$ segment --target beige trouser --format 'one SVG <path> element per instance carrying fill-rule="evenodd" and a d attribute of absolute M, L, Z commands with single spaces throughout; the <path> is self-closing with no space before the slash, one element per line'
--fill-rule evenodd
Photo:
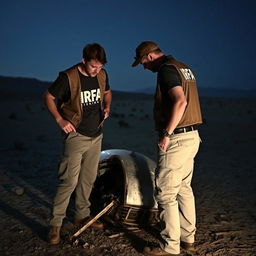
<path fill-rule="evenodd" d="M 94 138 L 85 136 L 75 132 L 69 134 L 64 143 L 64 152 L 59 167 L 58 177 L 59 181 L 56 194 L 53 205 L 52 218 L 50 221 L 50 226 L 61 226 L 63 220 L 66 215 L 66 210 L 68 206 L 72 192 L 75 190 L 76 199 L 75 200 L 75 218 L 83 218 L 90 215 L 90 205 L 89 198 L 94 183 L 97 176 L 98 166 L 100 154 L 102 138 L 102 135 Z"/>
<path fill-rule="evenodd" d="M 167 152 L 159 150 L 158 159 L 158 163 L 156 171 L 156 197 L 160 210 L 160 218 L 163 225 L 161 235 L 163 241 L 160 245 L 162 249 L 171 254 L 180 254 L 180 241 L 191 243 L 193 243 L 195 234 L 196 226 L 195 202 L 193 192 L 191 186 L 191 182 L 193 173 L 194 159 L 198 151 L 200 140 L 198 131 L 192 131 L 186 133 L 176 134 L 172 136 Z"/>

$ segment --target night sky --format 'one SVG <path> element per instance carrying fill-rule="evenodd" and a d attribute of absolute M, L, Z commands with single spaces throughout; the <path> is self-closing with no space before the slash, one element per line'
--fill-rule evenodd
<path fill-rule="evenodd" d="M 148 71 L 144 71 L 142 67 L 131 68 L 136 46 L 142 41 L 149 40 L 157 42 L 165 54 L 171 54 L 177 59 L 191 66 L 197 77 L 199 87 L 233 88 L 238 89 L 255 89 L 256 45 L 256 1 L 242 0 L 184 0 L 180 1 L 164 0 L 131 0 L 127 1 L 107 0 L 90 1 L 84 0 L 46 0 L 42 1 L 28 0 L 3 1 L 0 6 L 0 75 L 4 76 L 36 78 L 43 81 L 54 81 L 59 72 L 81 61 L 82 51 L 85 44 L 95 42 L 100 43 L 106 50 L 108 61 L 105 67 L 109 74 L 111 88 L 115 90 L 130 91 L 135 91 L 155 86 L 155 74 Z"/>

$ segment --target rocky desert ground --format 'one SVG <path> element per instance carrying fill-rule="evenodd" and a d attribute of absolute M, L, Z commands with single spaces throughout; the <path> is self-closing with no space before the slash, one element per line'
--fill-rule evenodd
<path fill-rule="evenodd" d="M 51 207 L 57 180 L 57 165 L 62 149 L 60 133 L 57 126 L 43 105 L 42 94 L 36 91 L 30 93 L 20 90 L 16 92 L 5 90 L 1 93 L 1 104 L 0 187 L 0 255 L 16 256 L 20 255 L 85 256 L 141 256 L 143 247 L 148 244 L 157 244 L 159 238 L 158 227 L 148 227 L 136 229 L 127 229 L 127 227 L 118 227 L 108 224 L 104 231 L 96 231 L 90 228 L 83 232 L 75 241 L 71 241 L 70 237 L 76 230 L 71 223 L 73 211 L 72 199 L 62 231 L 62 240 L 61 244 L 54 246 L 48 244 L 46 238 Z M 204 124 L 200 129 L 202 143 L 197 157 L 193 185 L 197 208 L 197 231 L 196 240 L 197 252 L 192 255 L 212 256 L 252 256 L 256 255 L 256 173 L 255 155 L 256 127 L 256 99 L 202 98 L 201 102 L 204 119 Z M 105 123 L 103 149 L 125 149 L 142 153 L 155 161 L 156 155 L 156 135 L 153 128 L 152 113 L 152 95 L 114 92 L 111 116 Z M 180 255 L 191 255 L 183 251 Z"/>

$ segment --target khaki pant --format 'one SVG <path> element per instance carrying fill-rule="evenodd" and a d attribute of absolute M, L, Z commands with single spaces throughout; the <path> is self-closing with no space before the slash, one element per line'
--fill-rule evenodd
<path fill-rule="evenodd" d="M 191 243 L 193 243 L 195 234 L 196 226 L 195 202 L 193 192 L 191 186 L 191 182 L 193 173 L 194 159 L 198 151 L 200 140 L 198 131 L 192 131 L 186 133 L 176 134 L 172 136 L 168 150 L 165 152 L 159 150 L 158 159 L 158 163 L 156 171 L 156 197 L 160 210 L 160 217 L 163 227 L 161 234 L 163 241 L 160 245 L 162 249 L 171 254 L 180 254 L 180 241 Z"/>
<path fill-rule="evenodd" d="M 68 206 L 72 192 L 75 190 L 76 199 L 75 200 L 75 218 L 83 218 L 90 215 L 90 205 L 89 198 L 94 183 L 97 176 L 98 166 L 101 148 L 102 135 L 94 138 L 84 136 L 75 132 L 71 132 L 65 140 L 64 145 L 64 152 L 59 167 L 58 177 L 59 181 L 56 194 L 53 205 L 52 218 L 50 221 L 50 226 L 61 226 L 63 220 L 66 215 L 66 210 Z"/>

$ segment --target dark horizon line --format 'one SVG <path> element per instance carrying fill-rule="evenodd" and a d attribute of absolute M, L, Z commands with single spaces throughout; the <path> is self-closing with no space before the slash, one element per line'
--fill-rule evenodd
<path fill-rule="evenodd" d="M 252 88 L 242 88 L 224 87 L 207 87 L 198 85 L 198 89 L 201 90 L 216 90 L 227 90 L 237 92 L 241 91 L 244 92 L 256 92 L 256 89 Z M 42 80 L 37 78 L 31 77 L 13 76 L 0 75 L 0 78 L 11 79 L 16 79 L 33 80 L 37 81 L 41 83 L 51 83 L 54 81 L 50 81 Z M 146 92 L 147 90 L 151 91 L 149 94 L 153 94 L 152 93 L 152 89 L 154 94 L 154 91 L 155 87 L 151 86 L 153 87 L 147 87 L 139 89 L 128 90 L 122 89 L 112 89 L 116 91 L 129 92 L 139 92 L 148 93 Z"/>

